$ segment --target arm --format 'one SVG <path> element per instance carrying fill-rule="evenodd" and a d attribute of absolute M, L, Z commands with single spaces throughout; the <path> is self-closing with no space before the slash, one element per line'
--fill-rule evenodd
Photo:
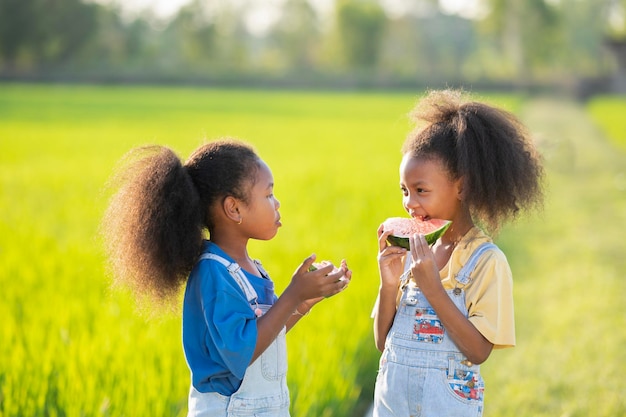
<path fill-rule="evenodd" d="M 297 309 L 302 314 L 307 313 L 313 305 L 321 300 L 332 296 L 345 289 L 350 281 L 346 280 L 338 280 L 343 276 L 350 278 L 351 274 L 344 262 L 338 272 L 332 273 L 333 265 L 329 265 L 314 271 L 307 271 L 315 259 L 314 255 L 306 259 L 296 271 L 289 285 L 271 308 L 257 320 L 257 339 L 255 349 L 250 363 L 254 362 L 271 344 L 285 326 L 289 329 L 303 316 L 293 314 Z"/>
<path fill-rule="evenodd" d="M 324 300 L 327 297 L 319 297 L 303 301 L 292 314 L 292 316 L 286 324 L 287 332 L 293 328 L 298 321 L 303 317 L 308 314 L 313 307 L 318 303 Z M 327 278 L 331 279 L 339 274 L 335 273 L 341 271 L 347 271 L 340 277 L 348 281 L 341 291 L 346 288 L 351 281 L 352 275 L 352 271 L 348 269 L 347 263 L 344 259 L 341 262 L 339 271 L 335 271 L 333 268 L 333 273 L 328 275 Z"/>
<path fill-rule="evenodd" d="M 393 323 L 396 312 L 396 299 L 398 288 L 386 288 L 381 286 L 379 289 L 379 293 L 376 301 L 374 319 L 374 336 L 377 349 L 382 352 L 384 349 L 386 337 Z"/>
<path fill-rule="evenodd" d="M 402 272 L 403 266 L 403 260 L 407 252 L 405 249 L 394 246 L 388 246 L 386 242 L 387 237 L 391 234 L 391 231 L 383 232 L 382 224 L 377 231 L 379 248 L 378 258 L 378 262 L 380 278 L 380 283 L 378 295 L 374 309 L 374 335 L 376 346 L 380 351 L 384 351 L 385 339 L 392 325 L 396 312 L 396 302 L 399 285 L 399 278 Z"/>
<path fill-rule="evenodd" d="M 411 268 L 414 279 L 435 311 L 449 335 L 463 354 L 473 363 L 479 364 L 485 361 L 492 351 L 493 344 L 487 340 L 454 304 L 447 294 L 442 285 L 432 252 L 422 235 L 416 235 L 410 237 L 411 251 L 414 261 Z"/>
<path fill-rule="evenodd" d="M 319 297 L 314 299 L 303 301 L 292 314 L 291 318 L 287 321 L 286 326 L 287 332 L 292 329 L 295 325 L 297 323 L 306 315 L 310 312 L 314 305 L 325 299 L 325 297 Z"/>

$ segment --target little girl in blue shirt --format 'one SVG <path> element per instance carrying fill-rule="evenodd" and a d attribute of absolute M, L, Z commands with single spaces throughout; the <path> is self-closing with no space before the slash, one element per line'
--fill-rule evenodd
<path fill-rule="evenodd" d="M 400 166 L 400 186 L 404 208 L 411 217 L 420 220 L 441 219 L 451 221 L 450 227 L 430 248 L 422 234 L 409 237 L 410 250 L 388 244 L 387 239 L 394 231 L 378 227 L 380 288 L 373 314 L 375 343 L 382 354 L 375 388 L 373 417 L 441 416 L 454 417 L 482 415 L 484 385 L 479 365 L 488 359 L 492 349 L 515 346 L 515 339 L 511 272 L 505 256 L 483 229 L 496 233 L 503 221 L 514 218 L 520 211 L 540 204 L 542 196 L 541 181 L 543 173 L 539 157 L 525 129 L 512 114 L 485 104 L 465 100 L 461 93 L 449 90 L 432 92 L 420 102 L 414 113 L 417 120 L 425 123 L 410 134 L 402 149 L 403 156 Z"/>
<path fill-rule="evenodd" d="M 219 140 L 199 147 L 184 164 L 169 148 L 156 146 L 137 149 L 131 152 L 129 163 L 120 176 L 119 188 L 108 207 L 103 224 L 109 257 L 116 278 L 129 284 L 140 294 L 167 301 L 175 298 L 182 284 L 186 284 L 183 306 L 182 336 L 185 356 L 191 372 L 188 416 L 289 416 L 289 394 L 286 383 L 287 363 L 285 333 L 318 302 L 345 289 L 352 275 L 344 260 L 337 269 L 329 262 L 309 272 L 316 255 L 307 257 L 296 270 L 289 284 L 280 297 L 276 296 L 273 282 L 260 263 L 249 255 L 247 247 L 249 239 L 268 240 L 273 238 L 281 225 L 280 204 L 274 194 L 274 180 L 270 169 L 249 145 L 233 140 Z"/>

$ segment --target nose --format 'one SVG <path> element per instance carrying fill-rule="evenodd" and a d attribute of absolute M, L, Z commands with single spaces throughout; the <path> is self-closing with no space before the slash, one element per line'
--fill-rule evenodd
<path fill-rule="evenodd" d="M 403 205 L 406 210 L 413 209 L 414 209 L 420 206 L 415 195 L 411 193 L 406 194 L 408 195 L 403 196 Z"/>
<path fill-rule="evenodd" d="M 280 208 L 280 204 L 279 200 L 275 197 L 274 196 L 275 205 L 275 209 L 278 210 Z"/>

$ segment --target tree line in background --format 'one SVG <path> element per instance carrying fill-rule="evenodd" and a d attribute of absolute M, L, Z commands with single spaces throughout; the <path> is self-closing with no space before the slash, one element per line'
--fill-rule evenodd
<path fill-rule="evenodd" d="M 95 3 L 78 0 L 0 0 L 0 76 L 6 79 L 63 79 L 172 82 L 252 83 L 262 81 L 286 85 L 375 86 L 425 85 L 435 83 L 516 86 L 547 85 L 575 86 L 581 79 L 603 79 L 615 72 L 616 63 L 606 44 L 626 42 L 626 0 L 481 0 L 485 12 L 479 17 L 468 18 L 443 12 L 437 0 L 409 0 L 403 13 L 391 13 L 377 0 L 335 0 L 332 10 L 323 16 L 308 0 L 285 0 L 279 17 L 264 33 L 253 33 L 247 21 L 247 1 L 193 0 L 167 21 L 147 14 L 130 19 L 113 3 Z"/>

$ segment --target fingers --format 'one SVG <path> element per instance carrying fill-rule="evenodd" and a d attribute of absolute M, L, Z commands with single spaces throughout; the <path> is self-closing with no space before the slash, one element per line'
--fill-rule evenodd
<path fill-rule="evenodd" d="M 418 281 L 418 277 L 423 277 L 425 273 L 429 273 L 428 270 L 432 267 L 435 272 L 434 276 L 438 276 L 434 260 L 434 255 L 423 234 L 413 234 L 409 240 L 412 259 L 411 270 L 411 278 Z M 422 284 L 419 281 L 418 286 Z"/>
<path fill-rule="evenodd" d="M 377 232 L 378 236 L 379 252 L 382 252 L 385 248 L 389 246 L 387 242 L 387 238 L 391 235 L 393 231 L 384 231 L 382 224 L 378 229 Z"/>
<path fill-rule="evenodd" d="M 347 261 L 344 259 L 342 259 L 340 263 L 340 268 L 342 268 L 347 271 L 348 269 Z"/>
<path fill-rule="evenodd" d="M 352 273 L 349 269 L 345 259 L 341 261 L 339 267 L 335 267 L 331 261 L 322 261 L 318 263 L 314 263 L 315 255 L 311 255 L 303 261 L 292 278 L 293 287 L 299 293 L 303 300 L 319 297 L 328 298 L 344 290 L 349 284 L 352 277 Z"/>
<path fill-rule="evenodd" d="M 352 277 L 352 271 L 350 270 L 348 270 L 345 275 L 345 278 L 349 281 L 351 281 Z"/>
<path fill-rule="evenodd" d="M 302 273 L 308 271 L 311 266 L 314 262 L 316 258 L 316 254 L 312 254 L 308 257 L 307 257 L 297 269 L 295 274 Z"/>
<path fill-rule="evenodd" d="M 307 279 L 319 280 L 323 279 L 324 281 L 329 280 L 337 281 L 343 277 L 347 273 L 348 269 L 347 264 L 345 260 L 342 261 L 339 268 L 335 267 L 332 262 L 326 260 L 319 262 L 310 262 L 310 258 L 307 258 L 297 270 L 295 275 L 302 276 L 306 275 Z"/>
<path fill-rule="evenodd" d="M 333 264 L 331 262 L 327 261 L 323 261 L 319 264 L 315 264 L 313 265 L 317 268 L 313 270 L 309 270 L 309 272 L 312 272 L 320 275 L 321 276 L 325 276 L 331 273 L 335 268 Z"/>
<path fill-rule="evenodd" d="M 430 249 L 427 243 L 423 234 L 415 234 L 410 236 L 409 241 L 410 246 L 410 250 L 413 260 L 418 261 L 416 260 L 424 259 Z"/>
<path fill-rule="evenodd" d="M 342 259 L 341 266 L 344 270 L 344 274 L 343 276 L 344 280 L 350 281 L 352 277 L 352 271 L 348 268 L 347 263 L 344 259 L 343 261 Z"/>
<path fill-rule="evenodd" d="M 332 296 L 346 289 L 351 281 L 352 275 L 352 271 L 348 269 L 347 263 L 345 260 L 341 260 L 340 267 L 334 270 L 325 277 L 326 281 L 328 294 L 326 296 L 327 298 Z"/>
<path fill-rule="evenodd" d="M 402 247 L 389 245 L 387 241 L 387 238 L 392 235 L 393 231 L 392 230 L 384 231 L 382 224 L 378 229 L 378 234 L 379 254 L 378 256 L 379 262 L 385 262 L 393 261 L 393 259 L 398 259 L 408 251 Z"/>
<path fill-rule="evenodd" d="M 329 280 L 333 281 L 337 281 L 343 278 L 345 274 L 345 269 L 341 268 L 338 269 L 333 271 L 333 272 L 326 274 L 326 278 Z"/>
<path fill-rule="evenodd" d="M 406 254 L 407 250 L 401 247 L 395 246 L 388 246 L 380 252 L 379 253 L 379 259 L 381 259 L 389 257 L 400 257 Z"/>
<path fill-rule="evenodd" d="M 337 292 L 340 292 L 346 289 L 348 286 L 350 282 L 350 279 L 345 278 L 340 280 L 336 283 L 338 288 Z"/>
<path fill-rule="evenodd" d="M 346 261 L 342 261 L 341 265 L 339 268 L 333 269 L 331 273 L 329 273 L 326 275 L 329 280 L 333 281 L 337 281 L 346 279 L 346 277 L 349 271 L 345 262 Z"/>
<path fill-rule="evenodd" d="M 338 280 L 334 282 L 332 282 L 332 284 L 329 288 L 329 292 L 327 296 L 325 297 L 327 298 L 331 297 L 345 290 L 348 286 L 351 280 L 351 273 L 352 272 L 348 271 L 345 276 Z M 349 272 L 349 277 L 348 275 Z"/>

